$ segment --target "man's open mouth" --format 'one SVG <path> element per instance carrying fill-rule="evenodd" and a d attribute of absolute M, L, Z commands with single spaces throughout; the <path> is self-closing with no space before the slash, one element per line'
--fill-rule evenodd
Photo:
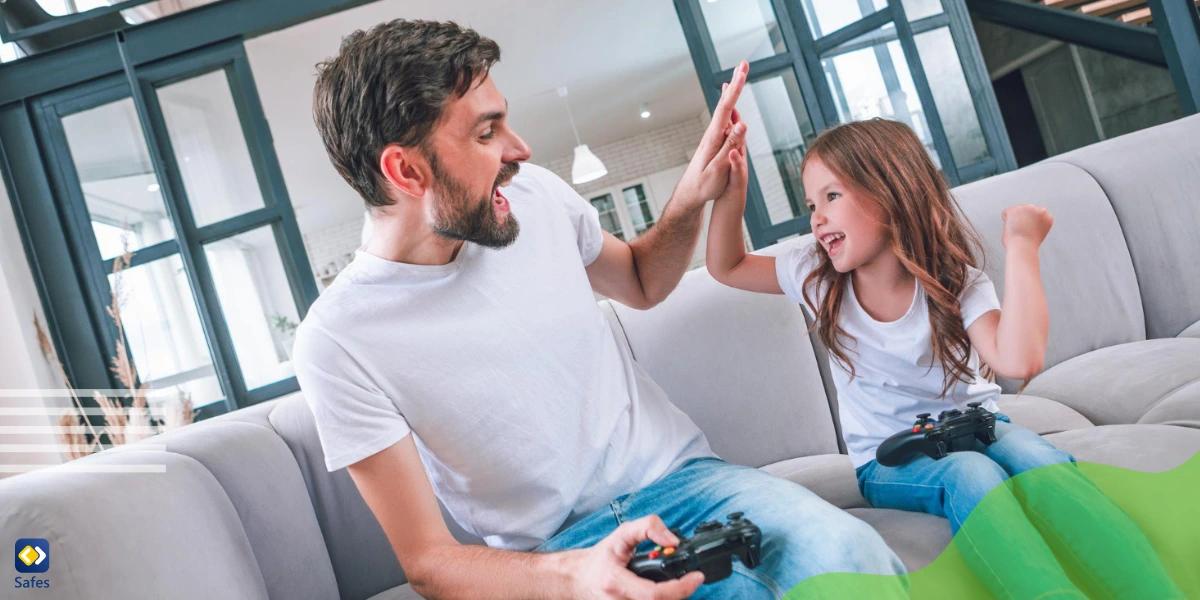
<path fill-rule="evenodd" d="M 492 197 L 492 201 L 497 211 L 504 213 L 507 213 L 511 211 L 510 205 L 507 199 L 499 191 L 498 187 L 493 188 Z"/>

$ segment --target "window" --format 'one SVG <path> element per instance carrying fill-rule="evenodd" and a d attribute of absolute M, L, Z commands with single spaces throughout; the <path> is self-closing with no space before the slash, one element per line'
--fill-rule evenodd
<path fill-rule="evenodd" d="M 975 44 L 966 5 L 960 0 L 736 0 L 730 3 L 707 0 L 674 0 L 700 82 L 713 109 L 738 60 L 751 61 L 750 78 L 737 106 L 750 128 L 746 143 L 752 176 L 745 217 L 753 246 L 761 248 L 810 229 L 798 167 L 813 136 L 835 124 L 880 117 L 909 124 L 953 186 L 1016 168 L 983 60 Z"/>
<path fill-rule="evenodd" d="M 594 194 L 589 201 L 599 212 L 601 225 L 605 230 L 624 241 L 630 241 L 636 238 L 653 226 L 662 211 L 651 198 L 649 182 L 637 181 L 614 187 Z"/>
<path fill-rule="evenodd" d="M 119 340 L 124 342 L 140 383 L 186 395 L 204 418 L 298 390 L 291 359 L 295 329 L 317 293 L 299 233 L 258 104 L 240 41 L 148 67 L 138 67 L 132 81 L 118 75 L 55 92 L 33 102 L 50 172 L 60 173 L 53 186 L 63 214 L 60 229 L 71 242 L 68 252 L 81 273 L 78 280 L 51 283 L 47 293 L 56 322 L 94 329 L 95 345 L 77 344 L 65 347 L 76 388 L 116 388 L 107 368 Z M 118 328 L 105 309 L 118 297 L 122 327 Z M 115 274 L 114 266 L 125 254 L 130 257 L 126 267 Z M 83 297 L 85 306 L 69 304 L 70 296 Z"/>
<path fill-rule="evenodd" d="M 624 230 L 617 210 L 611 194 L 603 194 L 602 196 L 591 198 L 590 203 L 599 211 L 599 217 L 602 228 L 622 240 L 626 241 Z"/>

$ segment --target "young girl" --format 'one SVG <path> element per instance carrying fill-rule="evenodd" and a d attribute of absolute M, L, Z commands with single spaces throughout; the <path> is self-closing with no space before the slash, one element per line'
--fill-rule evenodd
<path fill-rule="evenodd" d="M 707 268 L 720 283 L 745 290 L 786 295 L 811 310 L 819 336 L 828 350 L 837 393 L 842 432 L 863 495 L 874 507 L 926 512 L 948 518 L 954 534 L 983 497 L 1010 477 L 1043 465 L 1075 462 L 1072 456 L 997 413 L 996 443 L 936 460 L 923 455 L 897 467 L 884 467 L 874 459 L 881 441 L 912 426 L 921 412 L 934 415 L 975 402 L 996 413 L 1001 388 L 980 375 L 981 361 L 1002 377 L 1029 379 L 1041 370 L 1048 337 L 1048 310 L 1040 279 L 1038 251 L 1054 220 L 1044 208 L 1024 204 L 1004 210 L 1005 290 L 1003 313 L 993 284 L 976 263 L 983 246 L 961 215 L 947 185 L 916 135 L 903 123 L 876 119 L 837 126 L 821 134 L 807 151 L 801 169 L 815 243 L 796 246 L 777 258 L 746 254 L 742 233 L 747 168 L 744 153 L 731 151 L 731 180 L 725 194 L 714 203 L 707 249 Z M 1046 524 L 1046 515 L 1026 515 L 1012 492 L 994 502 L 991 523 L 981 524 L 958 544 L 979 577 L 1000 597 L 1083 596 L 1064 570 L 1083 572 L 1084 588 L 1104 596 L 1158 598 L 1181 597 L 1142 532 L 1073 466 L 1069 475 L 1039 486 L 1022 502 L 1052 511 L 1068 496 L 1101 521 L 1080 524 L 1076 514 Z M 1085 550 L 1057 560 L 1030 520 L 1043 529 L 1055 527 L 1054 539 L 1086 545 Z M 996 535 L 980 535 L 988 525 L 1003 522 Z M 1096 553 L 1087 550 L 1117 545 L 1122 548 Z"/>

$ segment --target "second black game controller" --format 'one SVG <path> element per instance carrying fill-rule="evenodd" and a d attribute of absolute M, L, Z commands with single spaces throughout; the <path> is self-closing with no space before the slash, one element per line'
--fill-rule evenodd
<path fill-rule="evenodd" d="M 924 454 L 936 460 L 943 458 L 951 452 L 965 451 L 974 449 L 976 441 L 989 445 L 996 441 L 995 414 L 981 407 L 981 403 L 973 402 L 965 412 L 954 409 L 942 412 L 936 422 L 930 419 L 930 413 L 919 414 L 913 428 L 896 434 L 882 442 L 877 450 L 877 460 L 880 465 L 892 467 L 904 464 L 919 454 Z"/>
<path fill-rule="evenodd" d="M 679 545 L 674 547 L 656 547 L 648 551 L 635 555 L 628 566 L 637 576 L 657 582 L 677 579 L 693 571 L 702 571 L 705 585 L 722 580 L 732 573 L 732 560 L 735 556 L 745 566 L 752 569 L 759 565 L 762 533 L 757 526 L 743 517 L 743 513 L 737 512 L 728 515 L 728 521 L 724 526 L 715 520 L 702 523 L 696 527 L 693 537 L 687 538 L 677 534 L 680 540 Z"/>

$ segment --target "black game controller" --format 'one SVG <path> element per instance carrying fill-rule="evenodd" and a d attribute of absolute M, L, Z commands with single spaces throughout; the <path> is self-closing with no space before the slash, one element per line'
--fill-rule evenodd
<path fill-rule="evenodd" d="M 884 441 L 877 449 L 877 460 L 880 465 L 892 467 L 902 465 L 921 453 L 936 459 L 944 458 L 951 452 L 973 450 L 976 440 L 988 446 L 996 441 L 995 428 L 995 414 L 981 407 L 981 402 L 969 403 L 966 413 L 955 409 L 941 412 L 936 422 L 930 419 L 930 413 L 920 414 L 912 429 L 895 434 Z"/>
<path fill-rule="evenodd" d="M 732 558 L 737 557 L 747 568 L 755 568 L 760 564 L 761 530 L 749 520 L 742 518 L 743 513 L 737 512 L 728 515 L 728 524 L 722 525 L 715 521 L 708 521 L 697 526 L 692 538 L 686 538 L 674 531 L 681 541 L 678 547 L 660 547 L 635 555 L 628 566 L 637 576 L 657 582 L 661 582 L 680 578 L 692 571 L 701 571 L 704 575 L 706 584 L 723 580 L 732 573 Z"/>

